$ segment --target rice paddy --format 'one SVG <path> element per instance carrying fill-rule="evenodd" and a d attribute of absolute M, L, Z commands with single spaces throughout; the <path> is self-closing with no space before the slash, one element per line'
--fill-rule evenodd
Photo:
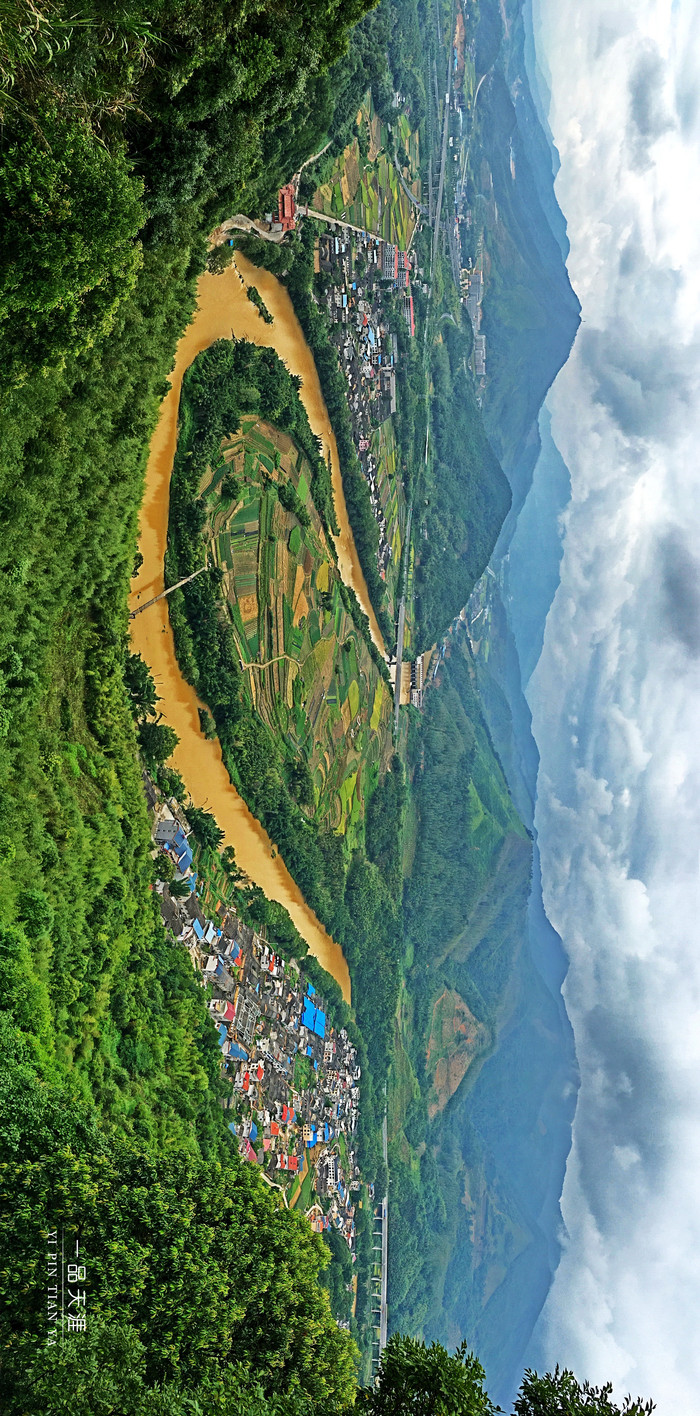
<path fill-rule="evenodd" d="M 386 765 L 391 753 L 391 703 L 365 641 L 344 606 L 334 551 L 318 516 L 310 492 L 311 471 L 302 453 L 287 435 L 251 415 L 243 418 L 240 430 L 222 445 L 222 458 L 204 478 L 199 491 L 206 505 L 211 554 L 222 573 L 226 605 L 253 703 L 263 719 L 286 744 L 290 761 L 306 760 L 313 785 L 313 816 L 353 842 L 361 840 L 365 788 Z M 306 514 L 301 520 L 282 505 L 277 491 L 284 483 L 291 483 Z"/>

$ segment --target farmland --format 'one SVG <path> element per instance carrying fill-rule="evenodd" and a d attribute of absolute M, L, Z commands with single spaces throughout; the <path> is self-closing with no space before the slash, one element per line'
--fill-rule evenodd
<path fill-rule="evenodd" d="M 357 116 L 358 135 L 353 138 L 337 161 L 327 180 L 317 189 L 312 205 L 329 216 L 344 217 L 348 222 L 399 246 L 406 250 L 414 232 L 416 209 L 403 189 L 393 159 L 393 140 L 405 180 L 420 202 L 421 186 L 419 171 L 419 140 L 404 112 L 397 116 L 392 134 L 376 113 L 369 93 L 362 104 Z"/>
<path fill-rule="evenodd" d="M 391 708 L 389 694 L 370 656 L 366 642 L 345 608 L 333 549 L 310 496 L 310 468 L 290 436 L 248 414 L 236 434 L 224 440 L 221 458 L 202 478 L 199 491 L 205 505 L 212 558 L 221 571 L 225 602 L 252 703 L 264 722 L 286 746 L 291 759 L 308 763 L 307 805 L 316 820 L 345 837 L 350 848 L 362 839 L 365 799 L 391 755 Z"/>
<path fill-rule="evenodd" d="M 397 449 L 392 419 L 389 418 L 372 430 L 370 442 L 371 452 L 376 464 L 376 479 L 380 506 L 386 522 L 386 537 L 391 550 L 391 557 L 386 568 L 386 583 L 389 602 L 393 609 L 398 600 L 398 588 L 407 514 L 406 501 L 403 484 L 397 468 Z"/>

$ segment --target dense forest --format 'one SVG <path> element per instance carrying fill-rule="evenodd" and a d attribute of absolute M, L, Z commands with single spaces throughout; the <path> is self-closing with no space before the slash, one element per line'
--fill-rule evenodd
<path fill-rule="evenodd" d="M 175 1411 L 184 1387 L 220 1404 L 245 1379 L 265 1403 L 294 1390 L 331 1396 L 352 1390 L 353 1344 L 337 1327 L 318 1282 L 326 1251 L 234 1156 L 219 1107 L 219 1059 L 203 996 L 186 955 L 164 932 L 156 909 L 148 824 L 127 682 L 127 601 L 147 448 L 179 334 L 190 317 L 208 229 L 223 212 L 259 208 L 326 130 L 327 66 L 343 54 L 347 30 L 367 5 L 194 5 L 38 7 L 18 1 L 2 6 L 0 54 L 0 500 L 3 522 L 0 567 L 0 999 L 3 1026 L 2 1349 L 3 1410 L 105 1409 L 111 1382 L 130 1381 L 129 1410 L 140 1409 L 140 1385 L 158 1385 L 160 1410 Z M 37 1327 L 47 1316 L 43 1239 L 57 1224 L 89 1245 L 95 1324 L 77 1367 L 68 1349 L 62 1366 L 36 1346 Z M 214 1214 L 221 1223 L 221 1250 L 203 1241 Z M 256 1295 L 246 1338 L 242 1292 Z M 145 1241 L 169 1214 L 169 1239 Z M 275 1349 L 288 1308 L 289 1350 Z M 101 1394 L 84 1395 L 89 1363 Z M 176 1298 L 187 1278 L 194 1308 Z"/>

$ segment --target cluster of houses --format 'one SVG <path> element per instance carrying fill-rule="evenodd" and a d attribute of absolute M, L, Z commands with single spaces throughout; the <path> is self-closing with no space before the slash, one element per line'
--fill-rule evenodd
<path fill-rule="evenodd" d="M 331 277 L 326 294 L 330 316 L 337 326 L 335 341 L 340 361 L 348 380 L 353 436 L 361 467 L 369 488 L 372 509 L 379 529 L 378 568 L 384 579 L 391 554 L 376 462 L 371 450 L 371 429 L 396 411 L 396 381 L 397 345 L 396 336 L 386 328 L 383 300 L 388 289 L 401 290 L 403 300 L 410 302 L 409 330 L 414 333 L 413 309 L 409 283 L 410 257 L 392 244 L 371 236 L 358 237 L 356 233 L 346 232 L 340 235 L 324 235 L 318 239 L 318 269 Z"/>
<path fill-rule="evenodd" d="M 361 1069 L 346 1030 L 332 1026 L 324 1002 L 293 960 L 283 960 L 263 937 L 242 922 L 233 910 L 218 907 L 212 920 L 201 908 L 187 818 L 176 800 L 161 801 L 150 780 L 145 783 L 153 814 L 153 842 L 172 859 L 175 878 L 186 881 L 190 891 L 184 899 L 174 897 L 164 882 L 157 885 L 164 924 L 187 949 L 203 984 L 210 986 L 209 1010 L 221 1052 L 222 1074 L 231 1084 L 222 1104 L 231 1117 L 229 1126 L 243 1158 L 263 1168 L 268 1180 L 286 1190 L 311 1171 L 317 1199 L 314 1206 L 315 1227 L 339 1229 L 354 1252 L 355 1230 L 355 1196 L 361 1185 L 354 1140 L 358 1119 Z"/>

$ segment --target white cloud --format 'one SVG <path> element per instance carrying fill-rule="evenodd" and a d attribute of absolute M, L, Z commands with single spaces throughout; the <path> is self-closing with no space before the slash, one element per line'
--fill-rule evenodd
<path fill-rule="evenodd" d="M 562 160 L 556 191 L 570 231 L 569 275 L 582 304 L 582 326 L 572 354 L 549 396 L 553 436 L 571 472 L 572 501 L 565 515 L 560 587 L 548 618 L 543 653 L 528 690 L 541 760 L 537 813 L 546 909 L 572 960 L 565 995 L 576 1033 L 582 1083 L 562 1204 L 568 1233 L 564 1256 L 544 1312 L 547 1359 L 571 1364 L 581 1375 L 655 1397 L 661 1416 L 696 1416 L 700 1401 L 700 979 L 700 6 L 663 0 L 538 0 L 535 31 L 551 83 L 550 126 Z"/>

